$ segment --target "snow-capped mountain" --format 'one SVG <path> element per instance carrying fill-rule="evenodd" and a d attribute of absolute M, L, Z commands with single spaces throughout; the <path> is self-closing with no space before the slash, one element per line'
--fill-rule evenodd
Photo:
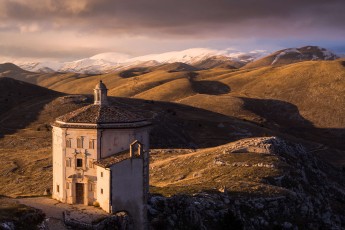
<path fill-rule="evenodd" d="M 111 72 L 113 71 L 135 67 L 139 67 L 156 66 L 167 63 L 182 62 L 191 65 L 197 65 L 201 63 L 206 67 L 205 62 L 216 59 L 218 60 L 236 62 L 237 66 L 241 66 L 258 58 L 266 54 L 267 51 L 259 50 L 246 53 L 232 50 L 219 50 L 203 48 L 195 48 L 179 51 L 175 51 L 157 54 L 143 55 L 145 56 L 132 57 L 128 55 L 119 53 L 102 53 L 91 57 L 69 62 L 59 63 L 16 63 L 22 68 L 30 71 L 39 72 L 46 70 L 52 70 L 60 72 L 73 72 L 94 74 Z"/>
<path fill-rule="evenodd" d="M 103 53 L 87 58 L 63 63 L 55 62 L 15 63 L 25 70 L 36 72 L 50 72 L 54 71 L 61 72 L 71 72 L 95 74 L 105 73 L 137 67 L 152 67 L 164 64 L 179 62 L 194 66 L 201 69 L 205 69 L 217 67 L 239 68 L 245 65 L 249 68 L 264 66 L 290 64 L 296 62 L 311 60 L 333 60 L 337 58 L 337 55 L 323 48 L 316 46 L 307 46 L 299 48 L 291 48 L 278 51 L 269 55 L 265 50 L 257 50 L 249 52 L 241 52 L 229 49 L 224 50 L 220 50 L 204 48 L 196 48 L 179 51 L 175 51 L 134 57 L 125 54 L 113 52 Z"/>
<path fill-rule="evenodd" d="M 334 60 L 338 58 L 338 56 L 330 51 L 324 48 L 316 46 L 306 46 L 299 48 L 291 48 L 280 50 L 246 65 L 246 68 L 252 68 L 264 66 L 276 66 L 289 64 L 297 62 L 305 61 L 326 60 Z"/>

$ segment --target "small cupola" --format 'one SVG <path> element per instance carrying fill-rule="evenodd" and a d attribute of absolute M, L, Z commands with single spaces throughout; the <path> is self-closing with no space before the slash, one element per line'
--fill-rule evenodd
<path fill-rule="evenodd" d="M 107 94 L 107 90 L 108 90 L 105 85 L 102 81 L 101 79 L 100 81 L 96 86 L 94 90 L 94 104 L 97 105 L 108 105 Z"/>

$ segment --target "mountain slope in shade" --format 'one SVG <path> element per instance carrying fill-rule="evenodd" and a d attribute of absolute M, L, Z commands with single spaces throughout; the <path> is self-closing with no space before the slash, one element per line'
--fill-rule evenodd
<path fill-rule="evenodd" d="M 225 62 L 230 62 L 229 66 L 238 68 L 264 55 L 266 51 L 259 50 L 246 53 L 230 50 L 219 50 L 203 48 L 194 48 L 180 51 L 176 51 L 157 54 L 153 54 L 135 57 L 130 57 L 129 55 L 118 53 L 106 53 L 98 54 L 89 58 L 86 58 L 74 61 L 59 63 L 48 62 L 44 63 L 18 63 L 21 67 L 31 71 L 42 72 L 46 71 L 50 72 L 51 69 L 58 72 L 71 72 L 95 74 L 113 72 L 138 67 L 153 67 L 168 63 L 173 63 L 180 62 L 195 66 L 196 64 L 200 68 L 212 68 L 221 65 Z"/>
<path fill-rule="evenodd" d="M 0 72 L 3 73 L 27 73 L 29 72 L 12 63 L 2 63 L 4 64 L 0 64 Z"/>
<path fill-rule="evenodd" d="M 304 61 L 327 60 L 334 60 L 339 57 L 327 49 L 316 46 L 306 46 L 299 48 L 290 48 L 277 51 L 272 54 L 247 64 L 244 68 L 253 68 L 267 66 L 279 66 L 299 62 Z"/>
<path fill-rule="evenodd" d="M 43 99 L 52 96 L 59 95 L 61 94 L 52 90 L 25 82 L 16 80 L 11 78 L 4 77 L 0 77 L 0 115 L 8 110 L 13 107 L 18 106 L 18 104 L 25 102 L 34 98 L 39 98 Z"/>

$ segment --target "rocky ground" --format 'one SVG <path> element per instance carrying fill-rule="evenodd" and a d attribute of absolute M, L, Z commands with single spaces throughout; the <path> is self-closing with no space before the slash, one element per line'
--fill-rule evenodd
<path fill-rule="evenodd" d="M 264 138 L 254 138 L 246 139 L 221 147 L 223 154 L 254 153 L 263 156 L 275 155 L 279 159 L 272 165 L 263 165 L 259 167 L 280 167 L 280 175 L 275 177 L 262 178 L 262 183 L 275 187 L 282 192 L 272 195 L 261 196 L 253 193 L 249 195 L 234 194 L 225 187 L 218 191 L 200 192 L 188 195 L 176 194 L 170 197 L 154 195 L 149 200 L 149 215 L 153 229 L 229 229 L 229 225 L 236 229 L 343 229 L 345 225 L 345 216 L 344 211 L 345 203 L 344 174 L 334 169 L 327 164 L 320 161 L 302 145 L 288 142 L 276 137 L 266 137 Z M 224 161 L 217 167 L 258 167 L 258 165 L 243 162 L 227 165 Z"/>

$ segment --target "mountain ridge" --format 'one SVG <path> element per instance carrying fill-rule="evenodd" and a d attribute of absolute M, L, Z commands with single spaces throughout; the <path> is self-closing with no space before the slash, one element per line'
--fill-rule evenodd
<path fill-rule="evenodd" d="M 204 48 L 194 48 L 178 51 L 173 51 L 155 54 L 151 54 L 135 57 L 125 54 L 114 52 L 101 53 L 90 57 L 68 62 L 37 62 L 17 63 L 20 67 L 28 71 L 37 72 L 46 72 L 44 73 L 57 72 L 67 73 L 69 72 L 89 74 L 99 74 L 110 73 L 123 70 L 140 67 L 155 67 L 164 64 L 181 62 L 201 69 L 220 68 L 227 68 L 231 69 L 244 68 L 253 68 L 272 65 L 277 66 L 303 61 L 314 60 L 333 60 L 339 58 L 337 55 L 324 48 L 316 46 L 305 46 L 298 48 L 289 48 L 276 51 L 270 54 L 264 50 L 256 50 L 248 52 L 242 52 L 234 50 L 220 50 Z"/>
<path fill-rule="evenodd" d="M 57 72 L 69 72 L 93 74 L 97 74 L 106 73 L 123 70 L 136 67 L 153 67 L 168 63 L 180 62 L 191 65 L 207 66 L 203 62 L 208 59 L 230 61 L 232 66 L 236 67 L 241 67 L 250 62 L 266 54 L 264 50 L 256 50 L 248 52 L 242 52 L 231 50 L 220 50 L 204 48 L 193 48 L 180 51 L 174 51 L 156 54 L 152 54 L 134 57 L 124 54 L 113 52 L 101 53 L 88 58 L 85 58 L 73 61 L 60 63 L 54 62 L 36 62 L 18 63 L 19 66 L 29 71 L 38 72 L 46 70 L 50 71 L 51 69 Z M 220 65 L 221 63 L 216 64 Z"/>

